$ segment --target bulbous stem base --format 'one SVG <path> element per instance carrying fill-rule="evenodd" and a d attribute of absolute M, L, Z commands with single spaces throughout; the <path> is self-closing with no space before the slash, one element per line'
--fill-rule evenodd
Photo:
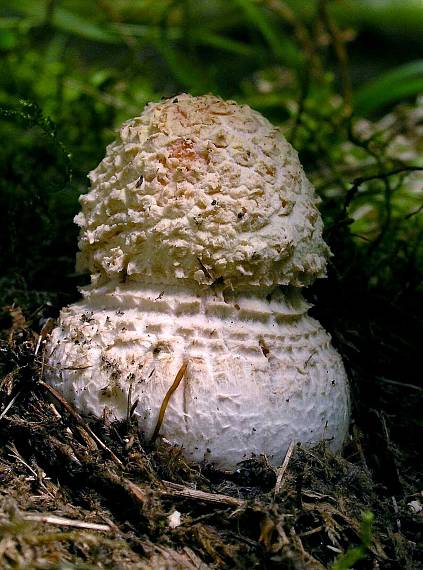
<path fill-rule="evenodd" d="M 291 441 L 311 445 L 326 439 L 333 450 L 340 450 L 347 433 L 349 420 L 349 397 L 348 382 L 340 356 L 331 345 L 329 336 L 317 321 L 307 315 L 308 307 L 297 290 L 287 294 L 277 291 L 271 297 L 266 290 L 259 296 L 246 294 L 229 299 L 215 291 L 147 286 L 113 283 L 101 289 L 88 288 L 80 302 L 63 309 L 58 326 L 52 333 L 48 347 L 48 380 L 83 413 L 109 414 L 112 419 L 123 419 L 132 407 L 141 431 L 147 439 L 151 438 L 157 424 L 160 408 L 182 365 L 186 363 L 183 378 L 169 399 L 159 434 L 181 447 L 188 460 L 214 462 L 218 468 L 233 469 L 237 463 L 254 455 L 265 454 L 274 466 L 280 464 Z"/>

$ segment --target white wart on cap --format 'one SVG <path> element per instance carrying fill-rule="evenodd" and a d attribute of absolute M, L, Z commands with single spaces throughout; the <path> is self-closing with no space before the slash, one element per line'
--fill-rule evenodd
<path fill-rule="evenodd" d="M 268 121 L 248 107 L 209 96 L 195 98 L 185 94 L 156 104 L 150 104 L 141 116 L 123 124 L 118 140 L 108 147 L 106 157 L 90 175 L 91 191 L 81 198 L 82 212 L 75 218 L 81 228 L 79 266 L 92 272 L 92 285 L 83 290 L 83 300 L 62 310 L 58 326 L 53 332 L 49 344 L 49 379 L 81 412 L 123 418 L 134 402 L 139 425 L 147 440 L 153 436 L 164 399 L 169 398 L 159 433 L 181 447 L 189 460 L 213 462 L 226 470 L 255 454 L 265 453 L 272 464 L 279 465 L 291 441 L 311 445 L 324 439 L 338 451 L 347 433 L 349 416 L 348 384 L 342 361 L 319 323 L 307 315 L 308 307 L 297 289 L 324 275 L 328 249 L 322 238 L 322 223 L 314 190 L 305 176 L 296 152 Z M 184 377 L 169 399 L 170 389 L 182 369 Z"/>

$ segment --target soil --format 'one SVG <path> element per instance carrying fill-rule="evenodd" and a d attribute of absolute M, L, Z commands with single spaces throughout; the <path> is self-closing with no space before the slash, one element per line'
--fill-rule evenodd
<path fill-rule="evenodd" d="M 294 445 L 280 470 L 274 470 L 262 456 L 245 462 L 234 472 L 218 472 L 208 465 L 187 465 L 179 451 L 159 439 L 150 447 L 141 441 L 133 419 L 118 423 L 80 417 L 61 396 L 43 382 L 43 340 L 52 323 L 39 314 L 31 319 L 15 306 L 4 311 L 2 321 L 0 403 L 0 567 L 6 569 L 205 569 L 209 568 L 376 569 L 410 569 L 423 567 L 423 486 L 419 477 L 422 389 L 413 383 L 381 376 L 385 366 L 394 369 L 400 359 L 409 358 L 415 348 L 401 348 L 399 357 L 389 348 L 383 320 L 376 320 L 381 331 L 372 328 L 372 341 L 360 330 L 351 330 L 346 313 L 333 320 L 323 304 L 319 318 L 330 323 L 334 340 L 348 367 L 354 402 L 351 435 L 342 456 L 334 456 L 323 444 L 311 450 Z"/>

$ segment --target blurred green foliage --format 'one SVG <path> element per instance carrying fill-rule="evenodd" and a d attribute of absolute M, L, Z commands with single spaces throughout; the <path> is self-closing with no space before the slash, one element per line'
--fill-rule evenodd
<path fill-rule="evenodd" d="M 0 0 L 0 134 L 2 141 L 0 149 L 0 286 L 3 303 L 53 300 L 59 304 L 74 294 L 77 279 L 72 268 L 78 234 L 71 220 L 78 208 L 77 196 L 87 190 L 86 175 L 100 161 L 120 122 L 141 112 L 146 102 L 186 90 L 194 94 L 210 92 L 251 105 L 277 123 L 299 152 L 306 169 L 322 197 L 328 240 L 337 257 L 339 273 L 347 276 L 351 270 L 346 253 L 364 261 L 364 282 L 392 287 L 395 272 L 405 272 L 421 258 L 422 225 L 418 215 L 422 197 L 421 180 L 409 168 L 423 166 L 421 122 L 415 97 L 423 91 L 423 3 L 415 1 L 305 0 L 92 0 Z M 355 178 L 371 178 L 354 187 Z M 386 115 L 400 102 L 394 114 Z"/>
<path fill-rule="evenodd" d="M 360 538 L 361 542 L 359 546 L 351 548 L 344 554 L 337 558 L 334 564 L 332 565 L 331 570 L 348 570 L 360 561 L 366 558 L 369 550 L 372 544 L 372 526 L 374 519 L 373 513 L 369 512 L 364 512 L 362 515 L 362 520 L 360 530 Z"/>

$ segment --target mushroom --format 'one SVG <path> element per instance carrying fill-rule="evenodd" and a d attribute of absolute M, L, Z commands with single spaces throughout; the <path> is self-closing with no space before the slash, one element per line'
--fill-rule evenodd
<path fill-rule="evenodd" d="M 314 190 L 304 173 L 295 150 L 265 118 L 247 106 L 208 95 L 197 97 L 184 94 L 147 106 L 141 115 L 125 123 L 98 167 L 90 173 L 91 190 L 80 198 L 82 209 L 74 221 L 81 227 L 77 267 L 91 272 L 91 284 L 82 290 L 82 300 L 63 309 L 48 344 L 48 380 L 83 413 L 122 419 L 133 413 L 147 441 L 160 434 L 173 444 L 180 446 L 187 460 L 213 462 L 218 468 L 233 469 L 238 462 L 263 453 L 273 465 L 279 465 L 292 441 L 309 446 L 326 439 L 333 450 L 341 450 L 349 425 L 349 387 L 342 361 L 321 325 L 307 314 L 309 306 L 300 293 L 301 288 L 324 276 L 329 249 L 322 239 L 322 223 Z"/>

